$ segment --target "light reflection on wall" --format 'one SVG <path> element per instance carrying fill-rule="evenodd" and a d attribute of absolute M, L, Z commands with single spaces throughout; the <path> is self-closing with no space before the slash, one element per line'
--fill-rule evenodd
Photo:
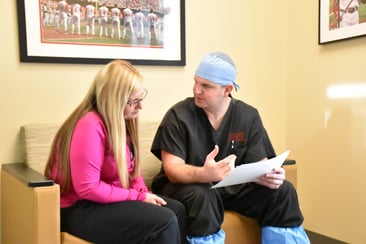
<path fill-rule="evenodd" d="M 325 109 L 324 114 L 324 130 L 328 127 L 331 120 L 333 125 L 335 123 L 339 127 L 344 126 L 346 119 L 350 125 L 347 133 L 355 139 L 356 137 L 360 139 L 357 144 L 358 146 L 363 148 L 363 151 L 366 147 L 366 108 L 365 104 L 366 100 L 366 84 L 364 81 L 363 83 L 359 83 L 339 84 L 331 85 L 327 88 L 326 93 L 326 97 L 331 101 L 333 101 L 331 106 Z M 336 113 L 339 116 L 335 116 Z"/>
<path fill-rule="evenodd" d="M 356 84 L 341 84 L 333 85 L 329 86 L 326 92 L 327 97 L 331 99 L 349 99 L 366 98 L 366 83 L 360 83 Z"/>

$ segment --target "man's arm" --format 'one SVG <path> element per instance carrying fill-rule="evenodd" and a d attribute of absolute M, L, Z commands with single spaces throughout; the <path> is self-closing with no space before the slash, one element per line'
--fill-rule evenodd
<path fill-rule="evenodd" d="M 235 155 L 230 155 L 223 159 L 217 162 L 214 159 L 218 153 L 219 149 L 217 145 L 207 156 L 203 166 L 195 166 L 188 164 L 181 158 L 163 150 L 161 152 L 161 156 L 165 173 L 171 182 L 174 183 L 186 184 L 193 183 L 207 183 L 220 181 L 228 175 L 232 171 L 233 167 L 236 157 Z"/>

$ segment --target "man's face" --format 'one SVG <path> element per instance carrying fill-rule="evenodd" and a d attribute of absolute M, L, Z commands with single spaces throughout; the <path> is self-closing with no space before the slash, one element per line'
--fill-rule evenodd
<path fill-rule="evenodd" d="M 220 85 L 212 82 L 206 79 L 202 78 L 198 76 L 195 76 L 194 79 L 195 82 L 193 88 L 193 93 L 195 98 L 195 102 L 196 106 L 197 106 L 204 109 L 206 108 L 211 109 L 209 108 L 214 108 L 220 105 L 225 96 L 226 92 L 226 87 Z"/>

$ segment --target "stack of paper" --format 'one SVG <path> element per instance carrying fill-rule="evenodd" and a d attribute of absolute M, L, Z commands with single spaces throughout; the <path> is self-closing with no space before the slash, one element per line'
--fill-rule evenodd
<path fill-rule="evenodd" d="M 275 157 L 268 160 L 259 162 L 244 164 L 238 166 L 234 168 L 232 172 L 221 181 L 210 188 L 215 188 L 233 185 L 245 183 L 250 182 L 256 182 L 259 178 L 261 176 L 267 173 L 269 173 L 275 168 L 281 167 L 285 160 L 288 156 L 290 152 L 289 150 Z"/>

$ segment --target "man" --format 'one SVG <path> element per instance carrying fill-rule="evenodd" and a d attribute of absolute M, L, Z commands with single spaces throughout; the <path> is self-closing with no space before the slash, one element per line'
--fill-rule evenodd
<path fill-rule="evenodd" d="M 89 31 L 91 31 L 91 35 L 93 35 L 94 37 L 95 31 L 95 9 L 94 5 L 90 4 L 89 4 L 85 7 L 86 17 L 86 34 L 89 35 Z"/>
<path fill-rule="evenodd" d="M 103 3 L 99 9 L 99 15 L 100 31 L 99 36 L 102 37 L 104 31 L 105 36 L 108 37 L 108 20 L 109 10 Z"/>
<path fill-rule="evenodd" d="M 132 19 L 133 17 L 133 11 L 127 6 L 123 11 L 123 26 L 124 26 L 123 30 L 123 34 L 122 38 L 124 39 L 126 38 L 126 34 L 128 28 L 129 29 L 131 34 L 131 39 L 135 39 L 133 25 Z"/>
<path fill-rule="evenodd" d="M 142 40 L 143 40 L 144 36 L 144 23 L 145 17 L 143 11 L 142 13 L 142 9 L 140 9 L 135 15 L 136 21 L 137 37 L 137 39 Z"/>
<path fill-rule="evenodd" d="M 158 40 L 157 25 L 158 18 L 156 14 L 154 13 L 153 9 L 150 9 L 150 13 L 148 15 L 149 33 L 148 38 L 150 42 L 154 36 L 154 40 Z"/>
<path fill-rule="evenodd" d="M 119 40 L 121 38 L 120 23 L 121 12 L 117 4 L 116 4 L 114 8 L 111 9 L 112 26 L 111 29 L 111 37 L 112 39 L 114 37 L 115 29 L 117 32 Z"/>
<path fill-rule="evenodd" d="M 209 189 L 212 185 L 221 180 L 231 172 L 233 160 L 237 165 L 259 161 L 263 161 L 275 156 L 275 152 L 263 126 L 259 113 L 255 108 L 231 96 L 233 89 L 239 89 L 239 85 L 235 82 L 236 74 L 236 68 L 230 57 L 223 53 L 215 52 L 207 55 L 203 58 L 194 76 L 193 98 L 188 98 L 176 104 L 168 111 L 163 119 L 155 136 L 151 150 L 153 154 L 162 160 L 162 168 L 160 173 L 154 178 L 152 186 L 154 192 L 169 196 L 180 201 L 185 205 L 187 212 L 187 231 L 189 243 L 224 243 L 225 234 L 221 228 L 225 209 L 229 209 L 257 220 L 262 229 L 262 243 L 311 243 L 302 227 L 303 217 L 298 202 L 297 194 L 293 186 L 285 178 L 285 170 L 281 168 L 273 169 L 273 172 L 263 175 L 258 182 L 213 189 Z"/>
<path fill-rule="evenodd" d="M 340 27 L 352 26 L 358 24 L 359 24 L 359 14 L 358 10 L 359 6 L 359 0 L 341 0 L 339 1 L 340 21 Z"/>
<path fill-rule="evenodd" d="M 47 3 L 43 3 L 42 6 L 42 20 L 43 26 L 48 26 L 50 23 L 50 14 L 49 7 Z"/>
<path fill-rule="evenodd" d="M 75 4 L 73 4 L 71 9 L 72 15 L 72 34 L 74 34 L 75 29 L 75 25 L 77 29 L 77 34 L 81 35 L 80 34 L 80 19 L 81 5 L 77 3 Z"/>
<path fill-rule="evenodd" d="M 62 0 L 57 3 L 57 5 L 56 9 L 59 13 L 59 18 L 57 24 L 56 29 L 59 34 L 61 25 L 63 25 L 64 29 L 64 34 L 67 34 L 68 24 L 67 18 L 68 14 L 69 5 L 67 4 L 66 0 Z"/>

